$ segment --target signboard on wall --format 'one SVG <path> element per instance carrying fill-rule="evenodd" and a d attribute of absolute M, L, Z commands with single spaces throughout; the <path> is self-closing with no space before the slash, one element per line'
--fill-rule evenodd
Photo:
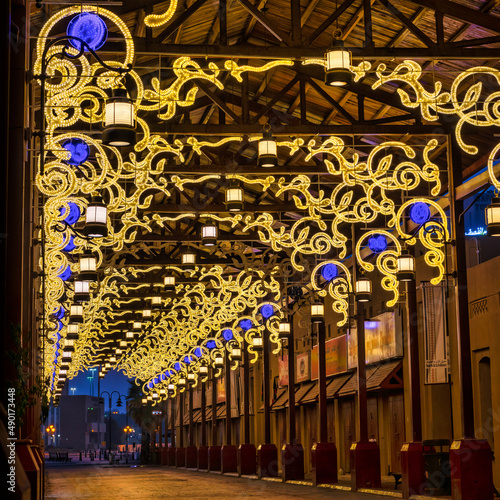
<path fill-rule="evenodd" d="M 285 354 L 283 356 L 278 359 L 279 365 L 279 369 L 278 386 L 280 387 L 284 387 L 288 386 L 289 381 L 288 366 L 288 356 L 289 355 Z"/>
<path fill-rule="evenodd" d="M 325 342 L 326 377 L 339 373 L 347 371 L 347 342 L 346 335 L 342 335 L 342 336 L 331 339 Z M 317 345 L 313 347 L 311 355 L 311 380 L 315 380 L 318 379 L 318 347 Z"/>
<path fill-rule="evenodd" d="M 365 336 L 366 364 L 372 363 L 386 359 L 403 355 L 403 344 L 400 311 L 383 313 L 365 322 Z M 353 368 L 357 367 L 357 331 L 355 327 L 351 327 L 348 338 L 348 367 Z"/>
<path fill-rule="evenodd" d="M 296 381 L 297 383 L 310 380 L 310 372 L 309 353 L 304 353 L 296 355 Z"/>
<path fill-rule="evenodd" d="M 423 312 L 425 355 L 425 384 L 440 384 L 449 382 L 449 350 L 446 323 L 446 316 L 445 287 L 441 285 L 434 286 L 429 283 L 422 283 L 423 301 Z"/>

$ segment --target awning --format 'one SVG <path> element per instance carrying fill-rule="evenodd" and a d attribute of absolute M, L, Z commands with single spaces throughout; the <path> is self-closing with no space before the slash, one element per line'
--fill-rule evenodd
<path fill-rule="evenodd" d="M 317 402 L 319 393 L 319 385 L 318 381 L 314 381 L 313 384 L 312 388 L 304 395 L 300 401 L 300 404 L 304 404 L 313 403 Z"/>
<path fill-rule="evenodd" d="M 300 388 L 297 390 L 295 395 L 296 405 L 301 404 L 302 400 L 307 393 L 312 389 L 315 384 L 315 382 L 306 382 L 302 384 L 301 384 Z"/>
<path fill-rule="evenodd" d="M 339 375 L 335 376 L 329 380 L 327 387 L 327 399 L 331 399 L 335 398 L 342 387 L 350 380 L 353 375 L 352 373 L 346 373 Z"/>
<path fill-rule="evenodd" d="M 285 389 L 281 394 L 274 402 L 271 406 L 271 410 L 274 411 L 283 409 L 288 406 L 288 389 Z"/>
<path fill-rule="evenodd" d="M 386 389 L 398 389 L 403 387 L 402 379 L 398 376 L 396 383 L 391 383 L 390 379 L 394 378 L 402 365 L 402 361 L 398 359 L 399 360 L 393 360 L 369 366 L 366 369 L 367 390 Z M 342 388 L 337 395 L 344 396 L 354 394 L 357 392 L 357 379 L 356 372 L 354 372 L 352 377 Z"/>

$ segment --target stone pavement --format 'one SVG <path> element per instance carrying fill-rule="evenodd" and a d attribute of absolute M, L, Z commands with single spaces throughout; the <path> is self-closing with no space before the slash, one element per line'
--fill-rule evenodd
<path fill-rule="evenodd" d="M 229 498 L 233 499 L 258 498 L 269 500 L 301 499 L 305 498 L 339 500 L 382 500 L 388 497 L 370 494 L 335 491 L 330 489 L 245 478 L 181 469 L 160 467 L 130 466 L 113 467 L 102 465 L 90 465 L 86 467 L 55 465 L 46 468 L 45 499 L 80 499 L 113 500 L 129 499 L 140 500 L 157 500 L 169 498 L 204 499 L 214 499 Z"/>

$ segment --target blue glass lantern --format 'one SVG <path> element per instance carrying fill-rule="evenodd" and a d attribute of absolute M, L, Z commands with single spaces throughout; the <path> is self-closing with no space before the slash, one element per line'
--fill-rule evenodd
<path fill-rule="evenodd" d="M 102 47 L 107 38 L 108 32 L 106 24 L 100 16 L 94 13 L 81 13 L 72 18 L 67 27 L 67 35 L 81 39 L 85 42 L 95 51 Z M 70 40 L 71 45 L 79 51 L 81 47 L 81 43 L 76 40 Z M 87 47 L 83 48 L 87 51 Z"/>
<path fill-rule="evenodd" d="M 201 348 L 199 347 L 197 347 L 194 352 L 195 356 L 199 358 L 200 357 L 203 355 L 203 352 Z"/>
<path fill-rule="evenodd" d="M 81 213 L 80 209 L 76 203 L 72 202 L 68 202 L 68 206 L 69 210 L 66 213 L 66 208 L 62 207 L 59 209 L 61 216 L 64 216 L 64 220 L 67 224 L 72 225 L 78 221 L 80 217 Z"/>
<path fill-rule="evenodd" d="M 174 368 L 176 371 L 180 371 L 182 367 L 181 366 L 179 362 L 178 362 L 174 364 Z"/>
<path fill-rule="evenodd" d="M 60 271 L 61 271 L 58 275 L 58 277 L 62 279 L 63 281 L 67 281 L 71 276 L 72 274 L 70 266 L 68 265 L 63 271 L 61 266 Z"/>
<path fill-rule="evenodd" d="M 338 269 L 336 265 L 332 263 L 326 263 L 321 269 L 321 274 L 323 278 L 327 281 L 331 281 L 332 280 L 338 276 Z"/>
<path fill-rule="evenodd" d="M 386 250 L 388 245 L 386 237 L 382 234 L 375 234 L 371 236 L 370 236 L 368 240 L 368 246 L 370 250 L 374 253 L 380 253 Z"/>
<path fill-rule="evenodd" d="M 231 329 L 225 329 L 224 331 L 223 329 L 222 335 L 225 341 L 230 341 L 233 337 L 233 333 Z"/>
<path fill-rule="evenodd" d="M 252 327 L 252 321 L 249 319 L 248 318 L 240 320 L 239 325 L 240 328 L 244 331 L 246 331 Z"/>
<path fill-rule="evenodd" d="M 88 158 L 90 154 L 90 150 L 89 145 L 82 139 L 78 138 L 74 138 L 66 141 L 61 146 L 70 153 L 70 157 L 66 161 L 71 165 L 77 166 L 85 162 Z"/>
<path fill-rule="evenodd" d="M 274 309 L 272 305 L 270 304 L 265 304 L 261 307 L 260 311 L 263 318 L 266 319 L 270 318 L 273 314 L 274 313 Z"/>
<path fill-rule="evenodd" d="M 430 220 L 431 216 L 430 208 L 426 203 L 422 202 L 416 202 L 411 205 L 410 211 L 410 219 L 416 224 L 420 225 Z"/>
<path fill-rule="evenodd" d="M 208 342 L 207 340 L 206 347 L 210 350 L 211 350 L 215 348 L 216 346 L 216 342 L 213 340 L 209 340 Z"/>

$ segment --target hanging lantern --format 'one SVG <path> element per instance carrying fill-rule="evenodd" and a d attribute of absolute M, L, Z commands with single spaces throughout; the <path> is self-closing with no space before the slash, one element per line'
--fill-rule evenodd
<path fill-rule="evenodd" d="M 68 363 L 71 361 L 72 355 L 72 351 L 66 350 L 64 350 L 62 356 L 62 362 L 64 363 Z"/>
<path fill-rule="evenodd" d="M 404 254 L 397 257 L 397 271 L 396 276 L 399 281 L 412 281 L 415 277 L 415 260 L 413 256 L 408 254 Z"/>
<path fill-rule="evenodd" d="M 84 302 L 90 300 L 90 282 L 85 280 L 76 279 L 74 282 L 74 300 L 78 302 Z"/>
<path fill-rule="evenodd" d="M 228 211 L 233 212 L 241 211 L 243 208 L 244 192 L 238 183 L 233 181 L 230 185 L 226 191 L 225 196 L 225 201 Z"/>
<path fill-rule="evenodd" d="M 110 356 L 109 360 L 111 364 L 112 363 L 115 363 L 116 361 L 116 357 L 114 356 Z"/>
<path fill-rule="evenodd" d="M 207 222 L 202 228 L 202 241 L 203 245 L 208 246 L 212 246 L 216 245 L 218 236 L 218 229 L 216 225 L 211 222 Z"/>
<path fill-rule="evenodd" d="M 147 405 L 148 400 L 146 399 L 148 398 L 142 398 L 142 405 Z"/>
<path fill-rule="evenodd" d="M 162 396 L 166 394 L 166 389 L 162 388 L 161 390 L 160 388 L 160 395 L 162 395 Z"/>
<path fill-rule="evenodd" d="M 84 229 L 84 234 L 89 237 L 105 237 L 108 235 L 107 220 L 107 207 L 100 196 L 93 196 L 88 204 L 86 212 L 86 221 Z"/>
<path fill-rule="evenodd" d="M 119 345 L 122 349 L 122 347 L 125 348 L 127 347 L 127 341 L 125 340 L 120 340 Z M 134 334 L 131 331 L 132 335 Z"/>
<path fill-rule="evenodd" d="M 134 332 L 132 331 L 127 331 L 126 334 L 126 338 L 129 339 L 133 339 L 134 337 Z"/>
<path fill-rule="evenodd" d="M 199 368 L 199 374 L 203 376 L 209 375 L 208 374 L 208 367 L 204 365 L 201 365 Z"/>
<path fill-rule="evenodd" d="M 282 340 L 286 339 L 290 337 L 291 329 L 291 325 L 290 323 L 286 321 L 282 321 L 279 325 L 279 331 L 278 338 Z"/>
<path fill-rule="evenodd" d="M 352 82 L 352 73 L 349 69 L 351 65 L 351 52 L 344 48 L 344 42 L 341 40 L 335 40 L 332 47 L 325 55 L 325 84 L 332 86 L 343 86 Z"/>
<path fill-rule="evenodd" d="M 132 100 L 129 98 L 125 89 L 113 89 L 111 98 L 106 100 L 104 118 L 104 128 L 102 136 L 102 144 L 117 147 L 123 147 L 135 145 L 136 141 L 135 122 L 135 112 Z"/>
<path fill-rule="evenodd" d="M 96 270 L 97 260 L 94 254 L 89 250 L 85 250 L 79 257 L 80 271 L 78 278 L 83 281 L 97 281 L 97 272 Z"/>
<path fill-rule="evenodd" d="M 276 141 L 272 136 L 269 125 L 263 134 L 263 138 L 259 140 L 258 147 L 258 165 L 265 168 L 274 167 L 278 165 L 277 149 L 277 145 Z"/>
<path fill-rule="evenodd" d="M 138 332 L 140 332 L 142 329 L 142 322 L 138 320 L 134 320 L 136 321 L 133 321 L 133 331 Z"/>
<path fill-rule="evenodd" d="M 107 369 L 111 369 L 111 364 L 110 362 L 106 362 L 104 366 L 106 370 Z"/>
<path fill-rule="evenodd" d="M 175 390 L 175 388 L 174 384 L 168 384 L 167 388 L 168 392 L 169 396 L 170 395 L 174 394 Z"/>
<path fill-rule="evenodd" d="M 164 285 L 170 288 L 173 288 L 175 285 L 176 281 L 174 276 L 168 276 L 164 277 Z"/>
<path fill-rule="evenodd" d="M 153 396 L 153 400 L 158 400 L 159 398 L 159 397 L 158 393 L 153 393 L 152 398 Z"/>
<path fill-rule="evenodd" d="M 183 388 L 184 387 L 186 386 L 186 379 L 184 378 L 179 378 L 178 383 L 179 387 Z"/>
<path fill-rule="evenodd" d="M 77 338 L 79 331 L 79 327 L 78 323 L 74 323 L 70 322 L 67 327 L 67 337 L 70 338 Z"/>
<path fill-rule="evenodd" d="M 105 374 L 105 373 L 101 371 L 100 373 L 99 371 L 99 378 L 104 378 Z"/>
<path fill-rule="evenodd" d="M 161 296 L 155 296 L 151 297 L 151 305 L 153 309 L 160 309 L 162 305 L 162 300 Z"/>
<path fill-rule="evenodd" d="M 195 374 L 193 373 L 188 373 L 187 378 L 188 383 L 191 385 L 195 383 Z"/>
<path fill-rule="evenodd" d="M 487 226 L 487 236 L 500 236 L 500 197 L 495 197 L 491 199 L 491 204 L 486 207 L 485 212 L 485 218 Z"/>
<path fill-rule="evenodd" d="M 152 316 L 152 311 L 149 309 L 145 309 L 143 310 L 142 311 L 142 316 L 143 320 L 146 319 L 150 319 Z"/>
<path fill-rule="evenodd" d="M 372 284 L 370 280 L 366 278 L 361 278 L 355 282 L 355 294 L 357 302 L 367 302 L 371 299 L 372 289 Z"/>
<path fill-rule="evenodd" d="M 74 340 L 75 339 L 66 338 L 64 341 L 64 350 L 66 351 L 73 352 L 75 351 Z"/>
<path fill-rule="evenodd" d="M 324 306 L 323 302 L 319 301 L 317 301 L 311 305 L 311 319 L 315 322 L 322 322 L 324 319 Z"/>
<path fill-rule="evenodd" d="M 254 351 L 262 351 L 263 349 L 263 338 L 259 336 L 257 336 L 252 338 L 252 346 Z"/>
<path fill-rule="evenodd" d="M 231 352 L 231 356 L 233 361 L 241 361 L 242 359 L 242 353 L 241 348 L 237 347 L 238 348 L 232 348 Z"/>
<path fill-rule="evenodd" d="M 182 255 L 181 258 L 181 263 L 185 266 L 184 270 L 189 272 L 194 270 L 194 265 L 196 262 L 196 253 L 188 248 Z"/>
<path fill-rule="evenodd" d="M 80 304 L 71 304 L 70 309 L 70 314 L 71 322 L 76 323 L 82 323 L 83 321 L 83 306 Z"/>
<path fill-rule="evenodd" d="M 224 360 L 222 356 L 220 355 L 216 355 L 214 361 L 214 366 L 217 368 L 222 368 L 224 365 Z"/>
<path fill-rule="evenodd" d="M 122 350 L 119 348 L 115 348 L 115 353 L 117 356 L 122 354 Z"/>
<path fill-rule="evenodd" d="M 146 399 L 148 400 L 146 401 L 152 401 L 153 398 L 152 395 L 147 395 Z"/>

